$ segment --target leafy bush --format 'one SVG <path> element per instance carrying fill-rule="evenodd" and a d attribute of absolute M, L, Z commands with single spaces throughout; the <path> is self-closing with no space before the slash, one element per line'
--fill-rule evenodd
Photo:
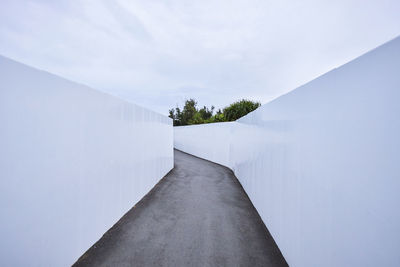
<path fill-rule="evenodd" d="M 210 109 L 205 106 L 199 110 L 197 107 L 197 102 L 193 99 L 185 100 L 185 104 L 182 110 L 178 107 L 170 109 L 169 112 L 169 117 L 173 119 L 173 125 L 176 126 L 197 124 L 219 122 L 232 121 L 236 120 L 245 115 L 253 111 L 258 108 L 261 104 L 259 102 L 255 102 L 247 100 L 242 100 L 235 102 L 222 110 L 222 112 L 220 108 L 214 115 L 214 105 Z"/>
<path fill-rule="evenodd" d="M 223 109 L 223 112 L 225 117 L 227 121 L 234 121 L 242 117 L 258 108 L 261 104 L 262 103 L 245 100 L 244 99 L 234 103 Z"/>

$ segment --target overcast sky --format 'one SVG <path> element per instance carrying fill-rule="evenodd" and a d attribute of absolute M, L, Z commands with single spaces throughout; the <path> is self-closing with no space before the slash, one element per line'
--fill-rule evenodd
<path fill-rule="evenodd" d="M 193 97 L 203 104 L 221 107 L 241 98 L 253 99 L 265 103 L 378 46 L 400 34 L 400 0 L 347 0 L 257 1 L 249 0 L 203 1 L 147 0 L 140 1 L 126 0 L 38 0 L 34 1 L 20 0 L 0 0 L 0 54 L 24 63 L 113 94 L 166 114 L 169 108 L 182 103 L 185 98 Z"/>

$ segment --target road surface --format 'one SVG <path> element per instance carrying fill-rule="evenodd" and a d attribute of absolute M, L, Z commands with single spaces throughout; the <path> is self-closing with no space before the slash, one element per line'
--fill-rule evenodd
<path fill-rule="evenodd" d="M 157 185 L 76 262 L 74 266 L 253 266 L 288 266 L 274 241 L 243 189 L 231 170 L 220 165 L 175 150 L 175 168 L 160 181 Z"/>

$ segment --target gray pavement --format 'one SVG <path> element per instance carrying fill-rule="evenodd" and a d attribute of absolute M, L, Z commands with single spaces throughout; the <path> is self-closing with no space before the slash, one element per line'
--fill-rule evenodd
<path fill-rule="evenodd" d="M 253 266 L 288 266 L 273 239 L 232 171 L 225 167 L 175 150 L 175 168 L 160 181 L 156 186 L 76 262 L 73 266 Z"/>

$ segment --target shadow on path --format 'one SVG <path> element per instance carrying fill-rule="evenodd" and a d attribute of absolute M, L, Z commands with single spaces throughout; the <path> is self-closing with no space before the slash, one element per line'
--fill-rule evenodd
<path fill-rule="evenodd" d="M 97 242 L 84 254 L 78 260 L 73 266 L 288 266 L 267 229 L 238 181 L 231 170 L 222 166 L 179 151 L 175 150 L 175 168 L 169 173 L 134 207 L 128 212 Z"/>

